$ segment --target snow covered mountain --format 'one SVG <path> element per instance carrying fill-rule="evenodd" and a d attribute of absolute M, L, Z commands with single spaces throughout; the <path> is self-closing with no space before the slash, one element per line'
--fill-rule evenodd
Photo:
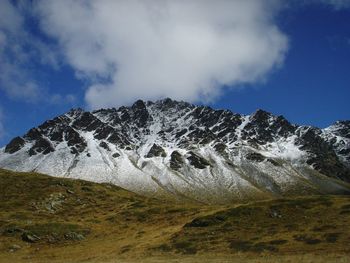
<path fill-rule="evenodd" d="M 247 116 L 237 114 L 227 110 L 214 110 L 208 107 L 193 105 L 168 99 L 152 102 L 137 101 L 130 107 L 103 109 L 91 112 L 76 109 L 46 122 L 21 137 L 14 138 L 10 143 L 0 150 L 0 167 L 20 171 L 34 171 L 61 177 L 78 178 L 98 182 L 109 182 L 138 193 L 154 196 L 190 199 L 205 202 L 225 202 L 238 199 L 248 199 L 288 195 L 297 195 L 315 193 L 350 193 L 350 121 L 340 121 L 323 130 L 315 127 L 293 125 L 281 116 L 276 116 L 261 110 Z"/>

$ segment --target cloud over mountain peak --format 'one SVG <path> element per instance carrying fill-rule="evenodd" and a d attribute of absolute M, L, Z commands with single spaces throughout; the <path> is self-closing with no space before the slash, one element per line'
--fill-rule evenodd
<path fill-rule="evenodd" d="M 44 31 L 59 41 L 68 62 L 75 70 L 78 75 L 88 79 L 91 84 L 86 93 L 86 102 L 93 108 L 119 105 L 132 102 L 136 98 L 152 99 L 167 96 L 191 101 L 210 100 L 219 95 L 223 85 L 232 85 L 255 82 L 262 79 L 275 67 L 282 63 L 288 47 L 287 38 L 273 22 L 280 5 L 278 1 L 149 1 L 145 2 L 139 1 L 67 1 L 40 1 L 38 5 L 41 16 L 41 24 Z"/>

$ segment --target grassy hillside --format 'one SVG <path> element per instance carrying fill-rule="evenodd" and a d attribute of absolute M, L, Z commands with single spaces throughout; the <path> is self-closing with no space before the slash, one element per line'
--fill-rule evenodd
<path fill-rule="evenodd" d="M 216 206 L 176 203 L 143 197 L 109 184 L 99 184 L 78 180 L 57 178 L 31 173 L 18 173 L 0 170 L 0 262 L 232 262 L 350 262 L 350 198 L 345 196 L 317 196 L 255 202 L 240 205 Z"/>

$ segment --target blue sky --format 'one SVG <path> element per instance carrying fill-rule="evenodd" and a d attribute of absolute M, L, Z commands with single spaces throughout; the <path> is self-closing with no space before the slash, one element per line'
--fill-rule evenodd
<path fill-rule="evenodd" d="M 278 23 L 284 32 L 290 37 L 290 47 L 283 66 L 271 74 L 264 83 L 248 85 L 239 90 L 232 90 L 228 92 L 217 102 L 213 103 L 213 107 L 229 108 L 236 112 L 248 114 L 259 108 L 284 116 L 294 123 L 326 127 L 337 120 L 350 119 L 350 9 L 335 10 L 323 5 L 314 5 L 301 8 L 285 10 L 278 19 Z"/>
<path fill-rule="evenodd" d="M 127 105 L 138 98 L 153 99 L 168 97 L 209 105 L 215 108 L 226 108 L 238 113 L 249 114 L 259 108 L 284 116 L 294 123 L 325 127 L 340 119 L 350 119 L 349 101 L 350 95 L 350 3 L 346 0 L 335 0 L 295 1 L 287 7 L 278 1 L 254 1 L 248 5 L 241 1 L 216 1 L 198 6 L 199 1 L 189 1 L 187 6 L 172 4 L 160 7 L 156 3 L 152 7 L 135 4 L 116 4 L 111 1 L 98 1 L 88 4 L 78 1 L 16 1 L 0 0 L 0 94 L 0 146 L 6 144 L 12 137 L 23 134 L 29 129 L 72 108 L 81 107 L 87 109 Z M 115 17 L 111 17 L 107 10 L 117 12 Z M 212 15 L 209 11 L 215 9 L 218 16 Z M 181 8 L 189 12 L 184 15 Z M 130 13 L 124 17 L 125 10 Z"/>

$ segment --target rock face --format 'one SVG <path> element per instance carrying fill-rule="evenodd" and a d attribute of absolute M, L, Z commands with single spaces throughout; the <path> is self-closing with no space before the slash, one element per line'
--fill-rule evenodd
<path fill-rule="evenodd" d="M 158 157 L 166 157 L 166 153 L 164 149 L 156 144 L 153 144 L 153 145 L 150 150 L 146 156 L 147 158 Z"/>
<path fill-rule="evenodd" d="M 5 153 L 9 153 L 10 154 L 14 153 L 18 151 L 24 146 L 25 142 L 25 140 L 23 138 L 19 137 L 14 137 L 16 138 L 12 139 L 8 145 L 6 145 L 5 149 Z"/>
<path fill-rule="evenodd" d="M 10 143 L 0 150 L 0 167 L 20 171 L 35 171 L 57 176 L 79 178 L 99 182 L 110 182 L 137 193 L 193 199 L 205 202 L 225 202 L 229 200 L 315 193 L 348 193 L 350 178 L 350 121 L 340 121 L 325 129 L 291 124 L 282 116 L 275 116 L 261 109 L 248 116 L 241 115 L 225 110 L 215 110 L 208 107 L 194 105 L 169 99 L 152 102 L 137 101 L 130 107 L 104 109 L 88 112 L 81 109 L 75 109 L 28 131 L 24 136 L 14 138 Z"/>
<path fill-rule="evenodd" d="M 32 243 L 38 242 L 40 239 L 39 237 L 34 234 L 26 232 L 24 232 L 21 236 L 23 241 L 27 242 Z"/>

